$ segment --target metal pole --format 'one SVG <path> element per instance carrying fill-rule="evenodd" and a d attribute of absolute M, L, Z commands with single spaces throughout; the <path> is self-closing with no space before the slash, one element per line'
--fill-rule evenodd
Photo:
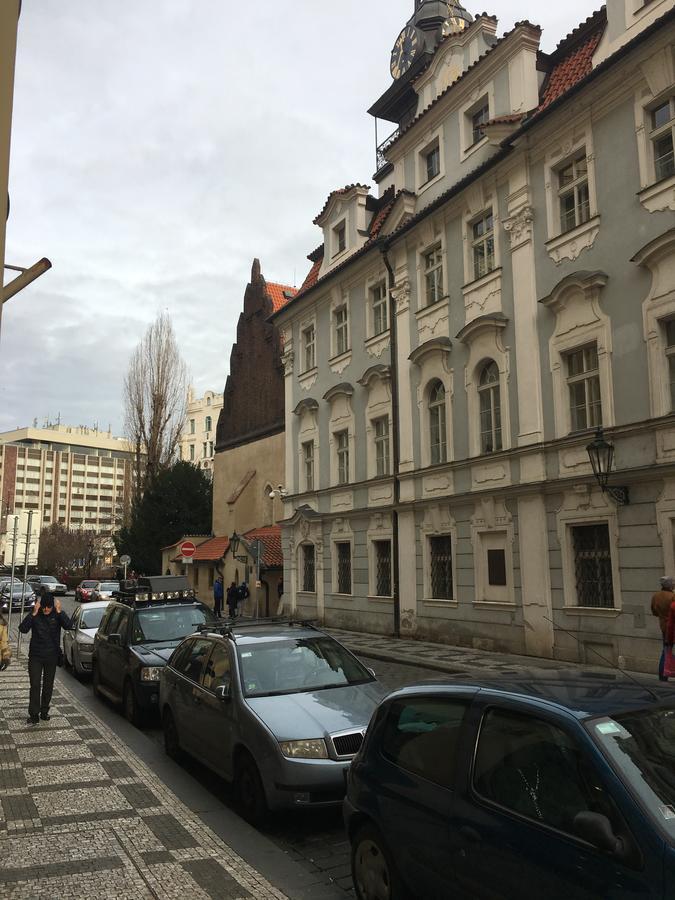
<path fill-rule="evenodd" d="M 124 563 L 124 579 L 126 582 L 127 578 L 127 563 Z"/>
<path fill-rule="evenodd" d="M 25 592 L 28 566 L 29 562 L 30 547 L 32 538 L 32 526 L 33 510 L 29 510 L 28 515 L 28 523 L 26 539 L 24 566 L 24 576 L 22 585 L 21 602 L 21 608 L 20 621 L 23 621 L 25 613 Z M 17 630 L 17 645 L 16 654 L 18 659 L 20 655 L 21 642 L 22 636 L 21 632 Z"/>
<path fill-rule="evenodd" d="M 11 570 L 10 584 L 9 601 L 8 626 L 8 637 L 11 622 L 13 603 L 13 589 L 16 554 L 16 548 L 18 537 L 18 517 L 16 514 L 14 518 Z"/>

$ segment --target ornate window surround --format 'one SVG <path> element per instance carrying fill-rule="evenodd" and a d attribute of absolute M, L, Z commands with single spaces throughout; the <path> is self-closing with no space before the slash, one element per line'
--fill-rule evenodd
<path fill-rule="evenodd" d="M 475 608 L 496 609 L 516 607 L 515 595 L 514 544 L 514 532 L 513 519 L 503 500 L 496 500 L 492 497 L 486 497 L 477 502 L 471 521 L 471 533 L 474 568 L 475 590 L 473 604 Z M 484 552 L 483 535 L 503 535 L 507 577 L 506 600 L 491 600 L 486 597 L 488 574 L 487 558 Z"/>
<path fill-rule="evenodd" d="M 297 427 L 297 437 L 296 441 L 298 464 L 296 481 L 297 489 L 294 493 L 305 493 L 304 463 L 303 445 L 311 440 L 314 444 L 314 493 L 321 489 L 319 409 L 319 403 L 314 398 L 306 398 L 299 403 L 292 412 L 298 418 Z"/>
<path fill-rule="evenodd" d="M 423 590 L 423 604 L 430 606 L 439 606 L 445 608 L 458 608 L 457 551 L 458 534 L 456 523 L 447 504 L 429 506 L 425 511 L 424 521 L 419 527 L 422 550 Z M 431 548 L 429 538 L 433 536 L 451 536 L 453 595 L 452 599 L 433 598 L 431 588 Z"/>
<path fill-rule="evenodd" d="M 447 462 L 451 462 L 454 458 L 453 420 L 452 415 L 454 388 L 454 372 L 450 365 L 451 341 L 447 338 L 435 338 L 423 344 L 411 353 L 409 359 L 411 363 L 419 368 L 419 384 L 417 392 L 418 419 L 420 430 L 421 467 L 425 468 L 431 465 L 430 420 L 428 403 L 430 387 L 436 381 L 440 381 L 445 388 L 446 408 L 446 434 Z M 407 427 L 405 423 L 401 422 L 401 427 Z"/>
<path fill-rule="evenodd" d="M 355 418 L 352 406 L 353 387 L 349 384 L 343 383 L 333 387 L 322 398 L 330 404 L 329 432 L 330 464 L 330 486 L 338 486 L 338 470 L 336 434 L 346 430 L 348 434 L 349 456 L 349 479 L 347 484 L 341 486 L 346 488 L 356 480 L 355 475 L 356 450 L 355 443 Z"/>
<path fill-rule="evenodd" d="M 549 340 L 549 354 L 553 393 L 555 432 L 555 438 L 565 437 L 572 432 L 565 354 L 591 343 L 595 343 L 597 347 L 603 427 L 612 427 L 615 423 L 615 416 L 611 367 L 612 337 L 610 318 L 600 308 L 600 291 L 607 284 L 608 276 L 602 272 L 579 271 L 562 279 L 550 294 L 539 302 L 555 314 L 556 319 L 554 332 Z"/>
<path fill-rule="evenodd" d="M 377 365 L 369 368 L 357 382 L 367 390 L 367 401 L 365 409 L 366 452 L 367 458 L 367 476 L 369 480 L 378 477 L 376 473 L 376 457 L 374 421 L 388 416 L 389 426 L 389 447 L 390 471 L 392 464 L 392 424 L 391 371 L 389 366 Z"/>
<path fill-rule="evenodd" d="M 643 206 L 651 213 L 667 209 L 675 210 L 675 174 L 656 183 L 654 168 L 652 143 L 650 139 L 651 123 L 651 110 L 657 102 L 672 95 L 675 90 L 675 60 L 672 47 L 668 45 L 653 53 L 639 65 L 644 77 L 644 84 L 636 91 L 634 102 L 637 148 L 641 189 L 638 196 Z"/>

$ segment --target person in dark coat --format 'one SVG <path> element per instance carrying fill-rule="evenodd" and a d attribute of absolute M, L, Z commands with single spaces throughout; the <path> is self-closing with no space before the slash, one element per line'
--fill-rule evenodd
<path fill-rule="evenodd" d="M 72 620 L 62 611 L 60 599 L 54 599 L 54 595 L 44 590 L 35 602 L 33 608 L 19 625 L 19 630 L 25 634 L 31 633 L 28 663 L 30 686 L 29 706 L 27 724 L 37 726 L 39 719 L 50 721 L 49 709 L 51 701 L 56 670 L 61 652 L 61 629 L 72 630 Z"/>
<path fill-rule="evenodd" d="M 237 606 L 239 596 L 238 587 L 233 581 L 227 591 L 227 604 L 230 618 L 236 618 Z"/>
<path fill-rule="evenodd" d="M 214 612 L 217 618 L 220 618 L 222 614 L 223 601 L 224 597 L 224 588 L 222 576 L 218 576 L 215 581 L 213 586 L 214 604 Z"/>

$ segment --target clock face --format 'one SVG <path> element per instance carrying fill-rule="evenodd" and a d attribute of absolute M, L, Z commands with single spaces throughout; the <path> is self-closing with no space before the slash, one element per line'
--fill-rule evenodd
<path fill-rule="evenodd" d="M 420 40 L 418 32 L 413 26 L 406 26 L 400 33 L 392 50 L 390 69 L 393 78 L 397 79 L 409 69 L 420 47 Z"/>

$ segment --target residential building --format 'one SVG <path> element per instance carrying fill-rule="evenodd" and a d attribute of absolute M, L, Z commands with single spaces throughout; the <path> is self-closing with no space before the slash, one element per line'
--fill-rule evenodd
<path fill-rule="evenodd" d="M 4 532 L 5 516 L 24 509 L 39 512 L 42 526 L 58 523 L 69 529 L 79 528 L 101 534 L 111 534 L 119 525 L 129 502 L 133 465 L 133 451 L 127 441 L 96 429 L 58 425 L 52 425 L 43 428 L 27 427 L 0 434 L 0 533 Z"/>
<path fill-rule="evenodd" d="M 186 422 L 179 444 L 180 459 L 192 462 L 212 475 L 215 450 L 216 427 L 223 404 L 223 396 L 212 391 L 206 391 L 202 397 L 195 397 L 194 391 L 191 386 L 188 393 L 188 400 Z"/>
<path fill-rule="evenodd" d="M 286 448 L 284 550 L 287 595 L 294 610 L 334 626 L 428 638 L 471 647 L 598 664 L 602 659 L 634 669 L 655 670 L 661 634 L 648 606 L 661 574 L 675 571 L 675 164 L 675 12 L 673 0 L 612 0 L 564 38 L 552 54 L 540 51 L 540 28 L 524 21 L 498 38 L 495 17 L 471 14 L 457 4 L 421 1 L 393 47 L 391 65 L 393 81 L 369 112 L 396 129 L 378 149 L 375 196 L 358 182 L 332 192 L 315 221 L 324 235 L 302 288 L 273 318 L 283 335 L 286 394 Z M 600 425 L 615 451 L 615 471 L 609 484 L 629 492 L 601 490 L 586 450 Z"/>

